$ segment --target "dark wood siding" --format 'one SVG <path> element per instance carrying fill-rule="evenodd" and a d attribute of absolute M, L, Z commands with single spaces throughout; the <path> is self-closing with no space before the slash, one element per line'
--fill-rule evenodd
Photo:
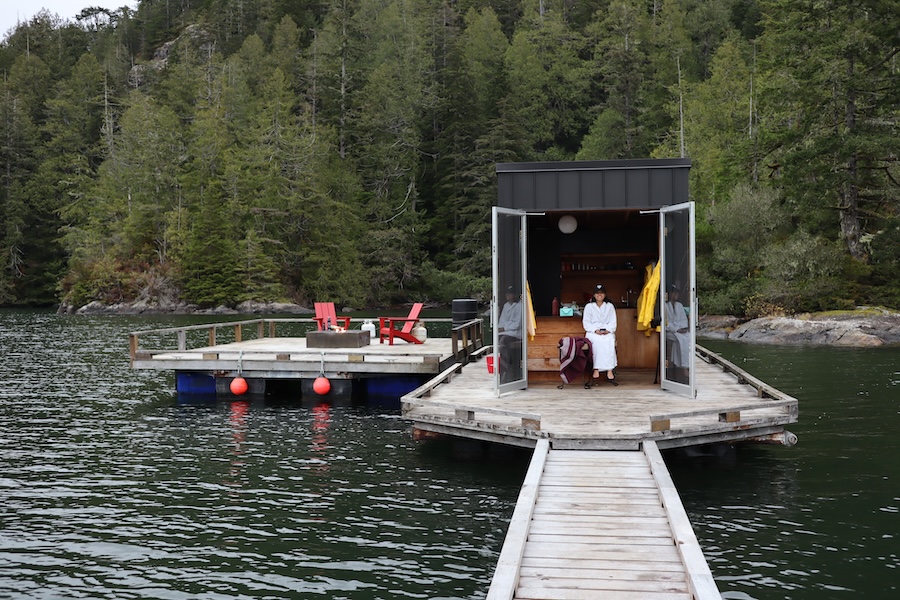
<path fill-rule="evenodd" d="M 688 177 L 691 159 L 642 159 L 638 160 L 554 162 L 542 163 L 501 163 L 496 166 L 498 178 L 498 206 L 529 211 L 620 209 L 645 209 L 673 205 L 688 201 Z"/>

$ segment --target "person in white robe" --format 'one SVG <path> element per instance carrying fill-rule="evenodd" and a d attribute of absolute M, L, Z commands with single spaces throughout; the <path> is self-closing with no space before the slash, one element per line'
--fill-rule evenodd
<path fill-rule="evenodd" d="M 600 372 L 605 371 L 607 380 L 617 386 L 614 370 L 617 366 L 616 344 L 615 335 L 617 327 L 617 320 L 614 305 L 606 300 L 607 290 L 602 284 L 598 284 L 595 288 L 593 296 L 595 300 L 585 306 L 582 319 L 586 337 L 592 342 L 593 378 L 600 379 Z"/>
<path fill-rule="evenodd" d="M 689 374 L 691 346 L 690 326 L 688 317 L 683 305 L 679 300 L 680 293 L 676 286 L 672 286 L 669 290 L 665 305 L 666 315 L 666 340 L 671 345 L 669 354 L 670 359 L 677 370 L 675 375 L 679 379 L 686 380 Z"/>

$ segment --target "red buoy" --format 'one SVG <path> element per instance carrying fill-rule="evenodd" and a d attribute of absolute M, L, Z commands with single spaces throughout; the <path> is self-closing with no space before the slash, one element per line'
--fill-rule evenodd
<path fill-rule="evenodd" d="M 248 384 L 246 380 L 242 377 L 235 377 L 230 384 L 230 390 L 232 394 L 239 396 L 245 394 L 248 390 Z"/>
<path fill-rule="evenodd" d="M 313 389 L 317 394 L 321 395 L 325 395 L 330 391 L 331 387 L 330 380 L 323 376 L 321 376 L 316 378 L 313 384 Z"/>

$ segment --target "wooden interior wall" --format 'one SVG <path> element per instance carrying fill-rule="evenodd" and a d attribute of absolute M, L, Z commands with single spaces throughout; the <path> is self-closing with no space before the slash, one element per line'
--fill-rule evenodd
<path fill-rule="evenodd" d="M 561 338 L 573 336 L 578 337 L 584 336 L 581 316 L 573 317 L 538 317 L 535 339 L 528 341 L 528 351 L 527 364 L 529 381 L 554 381 L 559 379 L 559 356 L 558 343 Z M 619 368 L 656 369 L 659 352 L 659 334 L 654 329 L 648 337 L 644 331 L 637 331 L 636 308 L 616 308 L 617 320 L 617 357 Z"/>

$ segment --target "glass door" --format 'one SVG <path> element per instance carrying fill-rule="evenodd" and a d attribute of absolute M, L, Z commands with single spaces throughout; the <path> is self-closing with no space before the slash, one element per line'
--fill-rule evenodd
<path fill-rule="evenodd" d="M 660 246 L 661 250 L 660 313 L 664 344 L 660 343 L 661 387 L 689 397 L 696 397 L 695 378 L 696 305 L 694 203 L 689 202 L 664 208 L 660 212 Z"/>
<path fill-rule="evenodd" d="M 493 334 L 494 385 L 495 395 L 527 387 L 526 282 L 526 212 L 494 207 L 492 215 L 492 262 L 493 286 L 491 308 L 491 318 Z"/>

